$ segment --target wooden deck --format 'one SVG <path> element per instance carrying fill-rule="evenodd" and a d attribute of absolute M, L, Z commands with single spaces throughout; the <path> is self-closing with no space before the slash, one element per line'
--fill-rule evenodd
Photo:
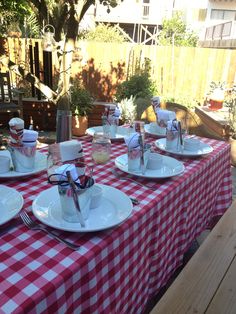
<path fill-rule="evenodd" d="M 185 267 L 177 278 L 151 312 L 151 314 L 173 314 L 194 313 L 219 314 L 236 313 L 236 282 L 235 278 L 236 270 L 236 200 L 232 205 L 218 223 Z"/>

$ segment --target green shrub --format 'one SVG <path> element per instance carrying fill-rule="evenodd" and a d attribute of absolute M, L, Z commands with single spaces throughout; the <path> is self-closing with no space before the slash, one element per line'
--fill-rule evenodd
<path fill-rule="evenodd" d="M 123 34 L 115 27 L 114 27 L 109 24 L 106 25 L 102 23 L 98 25 L 97 25 L 95 29 L 90 31 L 84 32 L 80 34 L 79 38 L 82 39 L 89 41 L 105 42 L 109 43 L 113 42 L 118 43 L 122 43 L 127 41 L 127 40 Z"/>
<path fill-rule="evenodd" d="M 74 80 L 70 89 L 71 101 L 71 108 L 72 112 L 74 115 L 85 116 L 92 110 L 93 106 L 93 98 L 88 90 L 86 90 L 78 79 Z"/>
<path fill-rule="evenodd" d="M 116 101 L 119 102 L 124 99 L 130 99 L 131 96 L 135 97 L 135 99 L 142 98 L 150 98 L 154 95 L 155 95 L 157 91 L 156 88 L 155 83 L 151 78 L 150 71 L 151 69 L 150 64 L 150 60 L 146 58 L 145 61 L 144 66 L 143 68 L 139 68 L 135 70 L 135 74 L 131 76 L 125 81 L 118 85 L 117 88 L 115 98 L 116 96 Z"/>

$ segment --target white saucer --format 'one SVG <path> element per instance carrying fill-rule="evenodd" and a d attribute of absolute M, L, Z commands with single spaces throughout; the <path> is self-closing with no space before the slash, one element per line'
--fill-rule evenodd
<path fill-rule="evenodd" d="M 102 230 L 112 227 L 119 224 L 129 217 L 132 211 L 133 207 L 131 200 L 126 194 L 115 188 L 106 185 L 96 184 L 102 188 L 102 197 L 101 204 L 97 207 L 90 210 L 89 218 L 85 222 L 85 227 L 81 227 L 80 223 L 72 223 L 65 221 L 62 217 L 61 208 L 58 191 L 58 187 L 54 186 L 40 193 L 33 202 L 32 207 L 33 215 L 43 223 L 54 228 L 72 232 L 90 232 Z"/>
<path fill-rule="evenodd" d="M 35 169 L 29 172 L 20 172 L 12 171 L 14 170 L 4 173 L 0 173 L 0 178 L 18 178 L 25 177 L 36 174 L 46 169 L 47 169 L 47 157 L 45 154 L 38 152 L 36 152 L 35 163 Z M 10 152 L 6 150 L 2 151 L 0 151 L 0 155 L 3 155 L 11 157 L 10 154 Z"/>
<path fill-rule="evenodd" d="M 165 138 L 163 139 L 159 139 L 155 141 L 155 145 L 161 150 L 176 155 L 190 157 L 196 157 L 209 154 L 210 153 L 213 151 L 213 148 L 209 145 L 200 141 L 200 145 L 198 149 L 196 150 L 186 150 L 184 149 L 181 151 L 172 150 L 166 149 L 166 140 Z"/>
<path fill-rule="evenodd" d="M 113 140 L 124 139 L 124 137 L 129 135 L 130 134 L 130 131 L 129 127 L 126 127 L 118 126 L 117 129 L 116 137 L 110 139 Z M 97 132 L 102 132 L 103 134 L 103 127 L 101 126 L 95 126 L 97 127 L 92 127 L 87 129 L 86 132 L 89 135 L 94 136 L 94 133 Z M 134 131 L 131 132 L 132 134 Z"/>
<path fill-rule="evenodd" d="M 0 212 L 1 210 L 0 219 L 0 225 L 1 225 L 7 222 L 16 216 L 20 211 L 23 205 L 24 201 L 22 196 L 19 192 L 12 188 L 10 188 L 4 185 L 0 185 Z"/>
<path fill-rule="evenodd" d="M 166 132 L 165 134 L 157 131 L 155 132 L 151 130 L 151 128 L 150 124 L 145 124 L 144 127 L 144 129 L 146 133 L 157 137 L 162 137 L 160 138 L 166 137 Z"/>
<path fill-rule="evenodd" d="M 163 164 L 162 168 L 153 170 L 151 169 L 146 169 L 145 174 L 143 174 L 140 172 L 134 172 L 128 171 L 128 159 L 127 154 L 123 154 L 115 159 L 115 165 L 121 170 L 132 175 L 147 178 L 167 178 L 175 176 L 180 174 L 184 172 L 185 167 L 184 167 L 183 163 L 174 158 L 167 156 L 163 156 Z"/>

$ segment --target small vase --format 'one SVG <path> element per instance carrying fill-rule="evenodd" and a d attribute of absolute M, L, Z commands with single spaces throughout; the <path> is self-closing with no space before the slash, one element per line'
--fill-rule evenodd
<path fill-rule="evenodd" d="M 88 120 L 87 116 L 81 116 L 75 115 L 73 116 L 72 117 L 72 134 L 75 136 L 81 136 L 85 135 L 85 133 L 88 127 Z"/>

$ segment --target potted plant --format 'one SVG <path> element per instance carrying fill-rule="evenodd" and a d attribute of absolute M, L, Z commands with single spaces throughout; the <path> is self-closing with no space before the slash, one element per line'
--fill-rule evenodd
<path fill-rule="evenodd" d="M 207 96 L 208 96 L 209 109 L 216 111 L 223 108 L 223 104 L 225 96 L 225 82 L 217 82 L 217 83 L 213 81 L 210 85 L 210 90 Z"/>
<path fill-rule="evenodd" d="M 72 134 L 75 136 L 80 136 L 84 135 L 86 130 L 88 127 L 88 114 L 93 108 L 93 98 L 90 93 L 89 91 L 84 88 L 79 80 L 75 80 L 72 85 L 70 90 L 71 96 L 71 100 L 72 122 Z"/>
<path fill-rule="evenodd" d="M 232 88 L 227 91 L 224 104 L 228 109 L 228 119 L 229 137 L 229 141 L 231 145 L 231 162 L 233 166 L 236 166 L 236 86 L 235 84 Z"/>

